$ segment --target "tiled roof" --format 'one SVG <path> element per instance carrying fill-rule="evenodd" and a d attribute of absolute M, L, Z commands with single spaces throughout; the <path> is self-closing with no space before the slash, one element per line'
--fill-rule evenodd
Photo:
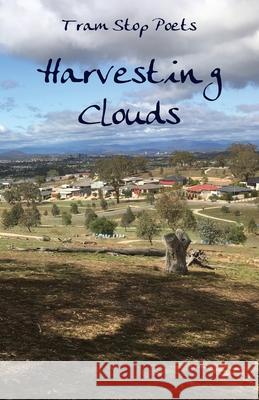
<path fill-rule="evenodd" d="M 187 191 L 191 192 L 195 192 L 210 191 L 215 191 L 220 189 L 220 186 L 218 186 L 210 184 L 201 184 L 199 185 L 195 185 L 187 188 Z"/>

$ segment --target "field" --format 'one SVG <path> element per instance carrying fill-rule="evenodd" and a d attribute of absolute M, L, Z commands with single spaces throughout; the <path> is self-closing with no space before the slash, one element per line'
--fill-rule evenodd
<path fill-rule="evenodd" d="M 169 275 L 164 272 L 164 258 L 122 256 L 79 253 L 20 252 L 12 248 L 73 246 L 78 247 L 91 242 L 98 250 L 99 246 L 149 247 L 149 242 L 137 239 L 134 224 L 126 231 L 121 226 L 115 229 L 126 236 L 115 239 L 96 239 L 84 226 L 84 214 L 86 202 L 79 206 L 79 215 L 74 215 L 72 225 L 64 228 L 59 217 L 53 217 L 50 212 L 51 204 L 47 203 L 39 206 L 41 213 L 48 209 L 48 216 L 42 215 L 42 225 L 29 231 L 22 227 L 15 227 L 3 232 L 0 241 L 1 258 L 0 277 L 1 292 L 0 309 L 0 326 L 2 337 L 0 348 L 0 360 L 53 360 L 140 359 L 144 360 L 201 359 L 257 359 L 259 346 L 257 333 L 259 320 L 258 308 L 259 260 L 258 238 L 254 235 L 244 246 L 210 246 L 202 245 L 197 234 L 190 232 L 194 248 L 205 249 L 211 264 L 217 267 L 214 271 L 191 267 L 188 275 L 184 277 Z M 225 214 L 212 203 L 202 212 L 209 215 L 246 222 L 252 215 L 259 224 L 257 205 L 230 205 L 230 213 Z M 118 222 L 129 203 L 111 204 L 107 212 L 97 207 L 96 212 L 100 215 L 106 215 Z M 151 207 L 144 202 L 130 203 L 134 213 Z M 154 247 L 162 249 L 164 246 L 159 235 L 154 241 Z M 61 209 L 68 210 L 71 202 L 59 202 Z M 51 239 L 48 243 L 36 238 L 47 234 Z M 59 239 L 71 238 L 73 244 L 62 244 Z M 194 209 L 203 208 L 198 204 L 192 201 L 190 207 Z M 241 209 L 241 216 L 236 218 L 234 210 Z M 10 233 L 21 237 L 7 237 Z"/>
<path fill-rule="evenodd" d="M 256 337 L 258 330 L 258 287 L 259 283 L 258 264 L 254 264 L 254 258 L 241 260 L 234 248 L 232 257 L 225 253 L 223 248 L 218 248 L 216 253 L 210 252 L 211 262 L 225 266 L 212 271 L 192 268 L 190 274 L 184 277 L 169 276 L 163 272 L 164 261 L 159 258 L 134 257 L 103 255 L 67 255 L 44 253 L 33 253 L 1 252 L 0 284 L 1 288 L 1 316 L 0 323 L 2 338 L 0 348 L 1 360 L 53 360 L 140 359 L 144 360 L 175 359 L 256 359 L 259 347 Z"/>

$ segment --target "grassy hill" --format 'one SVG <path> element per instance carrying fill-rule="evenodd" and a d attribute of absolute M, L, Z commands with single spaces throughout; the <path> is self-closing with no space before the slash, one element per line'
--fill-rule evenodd
<path fill-rule="evenodd" d="M 143 360 L 202 359 L 257 359 L 259 346 L 256 338 L 259 320 L 258 311 L 258 289 L 259 283 L 258 264 L 252 252 L 249 256 L 240 257 L 240 250 L 233 248 L 231 253 L 225 251 L 224 246 L 208 250 L 211 263 L 225 267 L 210 271 L 192 268 L 189 275 L 182 277 L 165 274 L 163 270 L 164 259 L 157 258 L 102 255 L 35 253 L 21 253 L 13 251 L 1 251 L 0 281 L 1 290 L 0 305 L 0 323 L 1 335 L 0 356 L 1 360 L 54 360 L 139 359 Z"/>

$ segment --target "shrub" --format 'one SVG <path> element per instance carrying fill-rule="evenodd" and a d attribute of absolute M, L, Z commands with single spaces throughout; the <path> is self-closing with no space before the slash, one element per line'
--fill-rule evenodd
<path fill-rule="evenodd" d="M 107 210 L 108 208 L 108 203 L 105 199 L 101 198 L 100 202 L 100 206 L 102 210 Z"/>
<path fill-rule="evenodd" d="M 248 223 L 247 230 L 250 233 L 256 233 L 257 231 L 257 225 L 254 219 L 255 218 L 251 218 Z"/>
<path fill-rule="evenodd" d="M 88 230 L 90 227 L 90 225 L 97 217 L 96 213 L 90 208 L 91 209 L 86 209 L 85 214 L 85 225 Z"/>
<path fill-rule="evenodd" d="M 122 215 L 121 220 L 121 227 L 122 225 L 125 229 L 135 220 L 135 216 L 132 211 L 130 207 L 128 207 L 125 213 Z"/>
<path fill-rule="evenodd" d="M 68 212 L 62 212 L 62 223 L 67 226 L 70 225 L 71 225 L 72 221 L 72 215 Z"/>
<path fill-rule="evenodd" d="M 79 213 L 78 204 L 76 203 L 71 203 L 70 208 L 70 212 L 73 214 L 77 214 Z"/>
<path fill-rule="evenodd" d="M 60 210 L 58 206 L 54 203 L 52 207 L 51 212 L 54 217 L 60 215 Z"/>
<path fill-rule="evenodd" d="M 219 227 L 213 220 L 209 219 L 205 220 L 206 219 L 200 219 L 197 225 L 198 231 L 202 241 L 203 241 L 207 244 L 211 245 L 213 244 L 220 243 L 222 239 L 222 235 L 221 231 Z"/>
<path fill-rule="evenodd" d="M 93 233 L 98 234 L 104 234 L 113 235 L 114 231 L 116 227 L 116 223 L 104 217 L 97 217 L 92 221 L 90 225 L 90 229 Z"/>
<path fill-rule="evenodd" d="M 231 227 L 226 228 L 225 233 L 226 242 L 234 244 L 243 244 L 246 240 L 247 239 L 244 233 L 244 229 L 243 226 L 239 226 L 237 225 L 231 224 Z"/>

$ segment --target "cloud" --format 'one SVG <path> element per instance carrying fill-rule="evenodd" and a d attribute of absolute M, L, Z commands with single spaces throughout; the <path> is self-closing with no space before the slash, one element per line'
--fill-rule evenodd
<path fill-rule="evenodd" d="M 0 82 L 0 88 L 4 90 L 9 90 L 15 88 L 19 86 L 19 83 L 17 81 L 13 80 L 4 80 Z"/>
<path fill-rule="evenodd" d="M 0 102 L 0 110 L 9 112 L 13 110 L 16 106 L 15 103 L 14 98 L 10 97 L 8 97 L 6 98 L 1 101 Z"/>
<path fill-rule="evenodd" d="M 259 112 L 259 104 L 242 104 L 238 106 L 237 105 L 237 110 L 242 112 L 245 113 L 254 113 Z"/>
<path fill-rule="evenodd" d="M 258 26 L 259 4 L 258 0 L 250 0 L 248 8 L 246 0 L 186 0 L 182 1 L 162 0 L 158 2 L 152 2 L 152 8 L 149 0 L 124 2 L 120 0 L 99 0 L 83 2 L 79 0 L 70 1 L 66 0 L 29 0 L 25 1 L 13 0 L 6 2 L 2 0 L 0 4 L 0 45 L 12 54 L 33 59 L 42 64 L 50 57 L 60 56 L 71 62 L 79 62 L 89 64 L 114 61 L 124 59 L 133 64 L 146 61 L 154 57 L 160 60 L 162 68 L 168 70 L 173 59 L 179 59 L 181 66 L 198 68 L 202 75 L 206 75 L 213 67 L 220 66 L 223 72 L 225 81 L 236 87 L 242 87 L 250 81 L 258 84 L 259 78 L 257 65 L 259 45 L 259 30 Z M 110 29 L 106 31 L 77 31 L 73 29 L 65 32 L 62 19 L 75 19 L 80 23 L 106 23 L 108 27 L 112 27 L 116 18 L 126 20 L 127 16 L 131 25 L 136 22 L 149 24 L 149 30 L 144 33 L 142 38 L 138 38 L 138 33 L 131 31 L 116 32 Z M 188 26 L 193 20 L 198 24 L 196 32 L 167 31 L 162 28 L 155 32 L 153 18 L 164 18 L 167 23 L 181 22 L 184 17 Z M 21 26 L 19 30 L 13 26 Z"/>
<path fill-rule="evenodd" d="M 3 134 L 7 132 L 8 131 L 6 127 L 4 125 L 0 124 L 0 134 Z"/>

